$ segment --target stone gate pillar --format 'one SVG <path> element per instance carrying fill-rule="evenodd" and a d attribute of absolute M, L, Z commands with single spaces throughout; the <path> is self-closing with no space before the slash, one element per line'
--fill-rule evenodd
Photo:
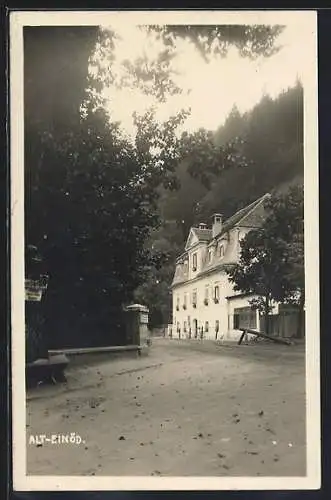
<path fill-rule="evenodd" d="M 127 344 L 138 345 L 143 345 L 148 343 L 149 333 L 148 326 L 149 314 L 149 310 L 146 306 L 139 304 L 133 304 L 125 308 L 126 318 L 126 334 Z"/>

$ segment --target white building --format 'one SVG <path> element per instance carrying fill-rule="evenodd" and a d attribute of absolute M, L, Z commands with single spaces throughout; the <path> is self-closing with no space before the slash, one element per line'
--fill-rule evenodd
<path fill-rule="evenodd" d="M 266 194 L 228 219 L 223 222 L 221 214 L 214 214 L 211 230 L 204 224 L 191 228 L 187 240 L 184 253 L 178 257 L 172 286 L 173 302 L 173 323 L 169 327 L 173 337 L 190 338 L 202 338 L 232 340 L 238 340 L 238 327 L 247 327 L 258 330 L 260 326 L 260 319 L 258 311 L 252 310 L 249 303 L 253 296 L 234 291 L 233 286 L 229 281 L 226 269 L 230 266 L 238 262 L 240 255 L 240 241 L 251 230 L 260 227 L 265 215 L 263 203 L 270 195 Z M 273 313 L 277 312 L 276 306 Z"/>

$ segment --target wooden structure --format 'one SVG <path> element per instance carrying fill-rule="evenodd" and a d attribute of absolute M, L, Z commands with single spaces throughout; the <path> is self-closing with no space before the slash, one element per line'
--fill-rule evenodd
<path fill-rule="evenodd" d="M 67 366 L 69 362 L 68 358 L 64 355 L 52 355 L 45 359 L 38 359 L 31 363 L 26 363 L 26 380 L 28 386 L 35 386 L 41 383 L 50 383 L 65 382 L 66 378 L 64 374 L 64 371 Z"/>
<path fill-rule="evenodd" d="M 303 313 L 303 319 L 299 328 L 299 324 L 300 313 L 298 307 L 293 305 L 285 304 L 279 304 L 278 314 L 270 314 L 268 318 L 269 325 L 270 329 L 273 333 L 273 337 L 283 337 L 287 338 L 291 337 L 300 338 L 305 338 L 305 313 Z M 265 325 L 265 316 L 260 315 L 260 330 L 264 331 Z M 248 326 L 246 325 L 239 325 L 242 326 Z"/>
<path fill-rule="evenodd" d="M 245 335 L 250 334 L 254 335 L 258 337 L 270 340 L 276 343 L 288 345 L 294 344 L 290 341 L 286 339 L 278 337 L 271 336 L 266 334 L 262 332 L 258 332 L 258 331 L 247 328 L 240 328 L 240 331 L 242 331 L 242 333 L 238 342 L 238 345 L 241 345 L 242 342 L 245 336 Z"/>

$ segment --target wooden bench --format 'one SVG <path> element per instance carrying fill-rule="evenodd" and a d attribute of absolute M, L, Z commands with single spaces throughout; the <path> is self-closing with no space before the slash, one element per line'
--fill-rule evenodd
<path fill-rule="evenodd" d="M 35 385 L 41 382 L 55 383 L 60 382 L 65 382 L 66 378 L 64 372 L 69 363 L 68 358 L 62 354 L 52 355 L 48 358 L 35 360 L 34 362 L 28 363 L 26 365 L 26 382 L 28 386 Z"/>
<path fill-rule="evenodd" d="M 243 332 L 242 333 L 238 342 L 238 345 L 241 345 L 242 342 L 245 336 L 245 335 L 250 334 L 255 335 L 258 337 L 267 339 L 272 341 L 276 343 L 287 345 L 291 345 L 294 343 L 290 341 L 290 340 L 277 337 L 274 337 L 266 334 L 262 332 L 260 332 L 247 328 L 239 328 L 239 330 Z"/>

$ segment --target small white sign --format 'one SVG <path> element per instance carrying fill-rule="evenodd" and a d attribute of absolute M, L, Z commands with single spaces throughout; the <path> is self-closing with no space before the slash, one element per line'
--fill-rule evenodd
<path fill-rule="evenodd" d="M 42 290 L 32 289 L 26 289 L 25 294 L 25 300 L 28 301 L 35 301 L 40 302 L 42 297 Z"/>
<path fill-rule="evenodd" d="M 142 313 L 140 317 L 140 320 L 141 324 L 148 324 L 148 314 L 144 313 Z"/>

